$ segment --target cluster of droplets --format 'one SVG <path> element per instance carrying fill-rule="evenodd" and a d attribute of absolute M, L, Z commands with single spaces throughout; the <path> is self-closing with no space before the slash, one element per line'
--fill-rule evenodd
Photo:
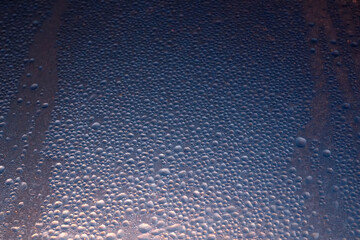
<path fill-rule="evenodd" d="M 360 38 L 360 34 L 348 30 L 358 23 L 349 24 L 349 22 L 344 21 L 349 15 L 336 13 L 352 7 L 351 5 L 347 5 L 335 6 L 327 9 L 337 34 L 336 38 L 329 39 L 321 35 L 310 38 L 311 51 L 316 54 L 320 54 L 323 59 L 323 74 L 326 84 L 326 92 L 329 104 L 330 112 L 327 117 L 326 128 L 328 132 L 324 142 L 317 140 L 312 140 L 310 144 L 312 169 L 319 173 L 317 184 L 319 188 L 320 205 L 324 205 L 328 204 L 337 214 L 341 211 L 345 212 L 347 218 L 343 220 L 347 228 L 346 233 L 352 238 L 360 239 L 360 214 L 359 209 L 360 205 L 359 172 L 359 152 L 358 147 L 360 143 L 360 121 L 359 110 L 360 86 L 356 78 L 358 78 L 354 65 L 357 61 L 358 43 Z M 311 30 L 322 27 L 315 23 L 309 23 Z M 329 222 L 329 213 L 323 217 Z M 331 150 L 323 143 L 327 141 L 330 146 Z M 329 136 L 331 136 L 331 142 L 328 141 Z M 357 16 L 357 13 L 352 16 Z"/>
<path fill-rule="evenodd" d="M 11 1 L 2 3 L 2 8 L 3 10 L 0 19 L 1 30 L 0 45 L 0 67 L 2 70 L 0 73 L 0 86 L 2 90 L 0 93 L 0 137 L 3 137 L 3 129 L 5 126 L 5 120 L 10 108 L 11 101 L 13 101 L 18 89 L 19 80 L 23 73 L 26 64 L 34 62 L 34 59 L 27 56 L 29 47 L 32 42 L 32 38 L 39 29 L 42 23 L 50 13 L 50 8 L 52 5 L 52 1 L 41 1 L 37 0 L 27 4 L 20 2 L 15 2 Z"/>
<path fill-rule="evenodd" d="M 116 239 L 154 239 L 167 238 L 190 239 L 225 239 L 262 237 L 266 238 L 311 235 L 302 229 L 302 206 L 307 198 L 294 193 L 301 188 L 302 179 L 295 174 L 296 169 L 287 170 L 295 139 L 288 136 L 295 136 L 298 128 L 306 123 L 306 100 L 311 98 L 309 82 L 299 85 L 296 79 L 303 78 L 299 73 L 286 71 L 279 61 L 263 67 L 259 59 L 272 53 L 264 49 L 254 65 L 244 56 L 227 53 L 219 48 L 234 48 L 239 51 L 236 41 L 224 41 L 219 29 L 232 26 L 232 20 L 219 16 L 208 16 L 223 19 L 198 33 L 195 26 L 190 26 L 190 6 L 176 7 L 169 5 L 169 12 L 161 11 L 160 6 L 148 9 L 149 13 L 135 6 L 111 6 L 100 2 L 98 8 L 105 8 L 108 15 L 103 15 L 99 9 L 84 3 L 71 3 L 67 13 L 60 40 L 61 47 L 59 69 L 61 78 L 59 95 L 43 154 L 56 162 L 51 179 L 52 193 L 45 202 L 42 217 L 37 225 L 39 231 L 33 238 Z M 164 25 L 165 15 L 173 15 L 175 31 Z M 286 92 L 296 89 L 302 96 L 289 96 Z M 133 25 L 134 37 L 127 28 Z M 289 78 L 287 85 L 281 84 L 284 78 Z M 250 54 L 251 49 L 242 49 L 244 53 Z M 85 32 L 89 36 L 85 39 L 81 37 Z M 143 41 L 147 37 L 151 37 L 152 41 Z M 199 41 L 206 41 L 203 47 Z M 92 27 L 77 22 L 82 21 Z M 233 34 L 243 34 L 236 30 Z"/>
<path fill-rule="evenodd" d="M 17 102 L 18 103 L 22 102 L 21 98 L 16 101 L 15 97 L 18 92 L 20 79 L 22 77 L 28 77 L 29 75 L 23 74 L 26 65 L 33 63 L 34 59 L 28 57 L 28 50 L 33 40 L 33 37 L 40 28 L 42 23 L 50 14 L 50 8 L 53 1 L 43 1 L 35 0 L 30 3 L 9 1 L 1 3 L 2 11 L 0 18 L 1 33 L 0 36 L 0 90 L 0 151 L 0 196 L 1 200 L 0 207 L 0 238 L 6 238 L 2 234 L 5 226 L 4 221 L 16 199 L 17 193 L 26 190 L 28 186 L 20 177 L 24 169 L 24 165 L 20 164 L 14 168 L 14 175 L 10 178 L 8 172 L 8 166 L 13 163 L 13 159 L 7 159 L 7 154 L 15 149 L 19 146 L 15 144 L 12 149 L 7 149 L 6 144 L 2 143 L 10 139 L 4 137 L 4 130 L 8 127 L 6 123 L 7 117 L 10 111 L 11 103 Z M 25 203 L 21 201 L 17 203 L 16 208 L 21 209 Z M 26 141 L 27 135 L 25 134 L 20 141 Z"/>
<path fill-rule="evenodd" d="M 311 80 L 306 65 L 296 60 L 299 55 L 307 56 L 306 42 L 301 42 L 304 23 L 284 11 L 295 6 L 279 6 L 275 11 L 260 5 L 255 9 L 252 17 L 233 14 L 220 14 L 216 3 L 193 6 L 182 2 L 180 6 L 170 3 L 137 3 L 70 1 L 63 19 L 64 23 L 59 36 L 59 63 L 60 89 L 42 154 L 41 164 L 50 159 L 55 162 L 50 180 L 52 192 L 45 200 L 33 239 L 238 239 L 246 238 L 319 239 L 319 234 L 314 226 L 308 223 L 306 201 L 312 198 L 312 193 L 303 191 L 302 186 L 312 181 L 312 176 L 302 179 L 290 162 L 295 147 L 302 148 L 309 144 L 305 138 L 297 137 L 297 132 L 309 121 L 309 104 L 313 94 Z M 290 33 L 286 24 L 292 20 L 295 27 Z M 257 22 L 260 17 L 265 27 L 258 27 Z M 332 153 L 324 152 L 324 156 L 329 157 Z M 318 164 L 315 158 L 313 164 L 315 168 Z"/>

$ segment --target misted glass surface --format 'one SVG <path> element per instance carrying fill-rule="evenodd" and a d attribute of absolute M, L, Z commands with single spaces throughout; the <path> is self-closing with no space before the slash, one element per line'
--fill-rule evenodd
<path fill-rule="evenodd" d="M 68 239 L 139 240 L 182 239 L 191 240 L 272 239 L 355 240 L 360 238 L 360 4 L 357 0 L 245 1 L 152 1 L 35 0 L 31 1 L 1 1 L 0 21 L 0 239 Z"/>

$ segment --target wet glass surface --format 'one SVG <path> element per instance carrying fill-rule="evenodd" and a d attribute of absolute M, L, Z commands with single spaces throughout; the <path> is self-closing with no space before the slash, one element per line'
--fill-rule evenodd
<path fill-rule="evenodd" d="M 36 0 L 32 1 L 2 1 L 0 51 L 0 85 L 0 239 L 126 239 L 360 239 L 360 94 L 360 4 L 356 1 L 305 0 L 301 1 L 93 1 Z"/>

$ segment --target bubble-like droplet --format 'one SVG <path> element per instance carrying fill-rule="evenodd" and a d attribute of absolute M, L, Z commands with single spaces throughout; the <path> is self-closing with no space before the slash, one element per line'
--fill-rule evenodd
<path fill-rule="evenodd" d="M 36 90 L 38 88 L 38 84 L 37 83 L 33 83 L 30 87 L 31 90 Z"/>
<path fill-rule="evenodd" d="M 96 130 L 100 128 L 101 126 L 102 125 L 98 122 L 94 122 L 96 123 L 93 123 L 91 127 Z"/>
<path fill-rule="evenodd" d="M 114 233 L 107 233 L 105 237 L 105 240 L 116 240 L 117 238 L 116 234 Z"/>
<path fill-rule="evenodd" d="M 60 201 L 56 201 L 54 204 L 54 208 L 60 208 L 61 207 L 63 203 Z"/>
<path fill-rule="evenodd" d="M 103 208 L 105 205 L 105 204 L 104 200 L 98 200 L 96 203 L 96 207 L 99 209 Z"/>
<path fill-rule="evenodd" d="M 331 155 L 331 151 L 327 149 L 323 151 L 323 156 L 326 157 L 330 157 Z"/>
<path fill-rule="evenodd" d="M 159 170 L 159 174 L 165 176 L 170 174 L 170 170 L 168 168 L 164 168 Z"/>
<path fill-rule="evenodd" d="M 312 239 L 319 239 L 320 234 L 316 232 L 314 233 L 312 233 L 311 236 Z"/>
<path fill-rule="evenodd" d="M 152 238 L 151 234 L 147 233 L 143 233 L 145 234 L 138 235 L 137 238 L 139 240 L 148 240 L 152 239 Z"/>
<path fill-rule="evenodd" d="M 297 137 L 295 141 L 296 146 L 300 148 L 301 148 L 305 147 L 307 142 L 305 138 L 301 137 Z"/>
<path fill-rule="evenodd" d="M 116 234 L 118 238 L 122 238 L 125 234 L 124 230 L 121 229 L 117 231 L 117 234 Z"/>
<path fill-rule="evenodd" d="M 48 108 L 49 106 L 49 104 L 47 103 L 43 103 L 41 107 L 44 108 Z"/>
<path fill-rule="evenodd" d="M 178 231 L 183 227 L 179 224 L 174 224 L 172 225 L 167 227 L 167 231 L 169 232 L 173 232 Z"/>
<path fill-rule="evenodd" d="M 139 225 L 138 228 L 141 233 L 146 233 L 150 231 L 151 231 L 152 228 L 149 224 L 143 223 Z"/>
<path fill-rule="evenodd" d="M 58 240 L 67 240 L 68 238 L 68 233 L 64 232 L 62 233 L 60 233 L 58 237 Z"/>
<path fill-rule="evenodd" d="M 332 56 L 337 57 L 340 55 L 339 51 L 337 50 L 333 50 L 331 53 Z"/>
<path fill-rule="evenodd" d="M 14 180 L 11 178 L 10 178 L 6 180 L 5 183 L 5 184 L 9 186 L 14 184 Z"/>

